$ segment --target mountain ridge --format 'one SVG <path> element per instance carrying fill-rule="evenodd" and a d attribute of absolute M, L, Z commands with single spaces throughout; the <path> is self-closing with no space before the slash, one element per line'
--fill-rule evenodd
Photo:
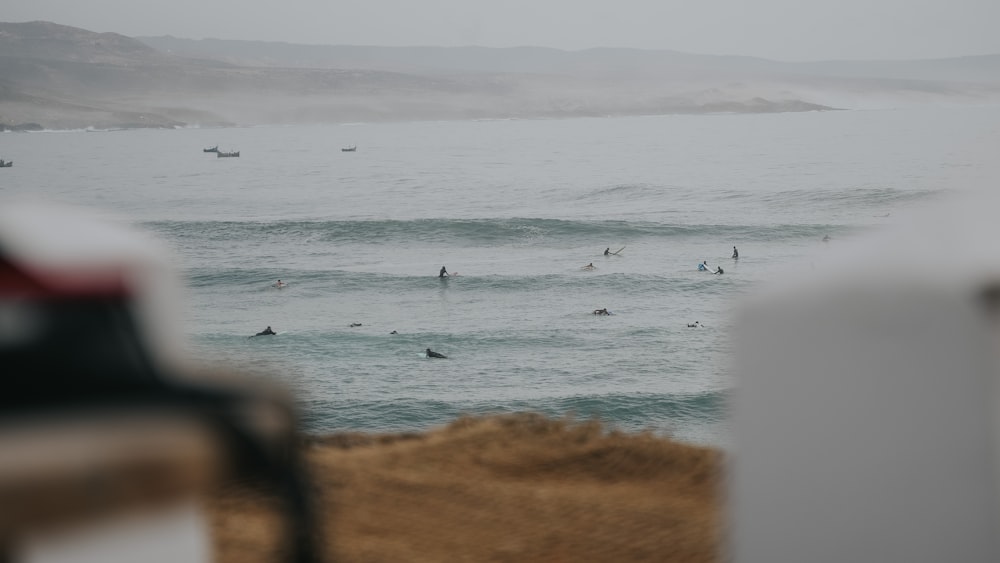
<path fill-rule="evenodd" d="M 366 64 L 365 68 L 404 70 L 413 68 L 449 72 L 552 72 L 556 64 L 571 65 L 590 60 L 592 65 L 603 64 L 653 70 L 674 67 L 704 67 L 729 70 L 739 69 L 785 74 L 812 74 L 847 78 L 868 77 L 931 80 L 942 79 L 940 69 L 962 68 L 966 81 L 1000 82 L 1000 53 L 935 59 L 889 60 L 832 60 L 789 62 L 742 55 L 706 55 L 673 50 L 602 47 L 574 50 L 529 46 L 499 48 L 476 46 L 454 47 L 418 46 L 410 47 L 391 47 L 371 45 L 323 45 L 245 40 L 211 39 L 187 39 L 170 36 L 136 37 L 136 39 L 159 50 L 253 65 L 306 66 L 321 68 L 342 68 L 356 61 Z M 952 70 L 947 79 L 956 79 Z"/>
<path fill-rule="evenodd" d="M 207 126 L 444 119 L 547 118 L 685 113 L 758 113 L 829 110 L 838 107 L 861 107 L 880 97 L 930 103 L 939 100 L 979 102 L 1000 99 L 1000 80 L 992 81 L 994 67 L 1000 68 L 1000 56 L 943 63 L 910 65 L 907 78 L 886 77 L 888 69 L 868 66 L 870 76 L 837 76 L 845 67 L 836 63 L 784 63 L 751 57 L 698 55 L 677 52 L 606 48 L 570 51 L 547 48 L 302 46 L 288 43 L 132 38 L 115 33 L 100 33 L 49 22 L 0 23 L 0 130 L 31 122 L 48 129 Z M 937 75 L 965 78 L 983 77 L 977 82 L 935 79 Z"/>

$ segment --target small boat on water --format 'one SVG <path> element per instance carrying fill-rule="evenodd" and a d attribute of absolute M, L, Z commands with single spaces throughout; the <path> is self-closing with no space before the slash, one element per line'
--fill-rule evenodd
<path fill-rule="evenodd" d="M 239 151 L 227 152 L 217 151 L 216 153 L 218 158 L 229 157 L 237 157 L 241 156 Z"/>
<path fill-rule="evenodd" d="M 12 167 L 13 163 L 13 161 L 6 161 L 2 159 L 0 159 L 0 167 Z"/>
<path fill-rule="evenodd" d="M 203 152 L 208 153 L 217 153 L 219 152 L 218 145 L 209 148 L 205 148 L 204 147 Z"/>
<path fill-rule="evenodd" d="M 349 147 L 341 148 L 342 152 L 356 152 L 356 145 L 353 145 Z"/>

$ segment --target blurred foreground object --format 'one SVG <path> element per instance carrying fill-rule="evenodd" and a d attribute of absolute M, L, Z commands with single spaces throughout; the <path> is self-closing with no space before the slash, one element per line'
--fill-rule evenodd
<path fill-rule="evenodd" d="M 228 483 L 250 483 L 282 497 L 287 523 L 287 560 L 313 562 L 312 523 L 298 458 L 294 414 L 284 394 L 240 378 L 201 373 L 184 364 L 180 343 L 179 282 L 164 249 L 146 237 L 81 210 L 40 205 L 6 204 L 0 208 L 0 361 L 4 375 L 4 391 L 0 396 L 0 560 L 32 563 L 146 561 L 208 561 L 213 557 L 199 502 Z"/>
<path fill-rule="evenodd" d="M 1000 222 L 996 221 L 997 197 L 979 195 L 937 207 L 910 223 L 842 247 L 805 277 L 773 287 L 747 306 L 738 322 L 736 359 L 737 389 L 734 407 L 735 448 L 731 479 L 731 558 L 738 563 L 999 561 L 998 433 L 997 370 L 1000 299 Z"/>

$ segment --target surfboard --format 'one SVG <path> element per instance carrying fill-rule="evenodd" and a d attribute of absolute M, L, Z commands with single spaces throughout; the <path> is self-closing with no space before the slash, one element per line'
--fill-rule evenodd
<path fill-rule="evenodd" d="M 626 248 L 624 245 L 623 247 L 618 250 L 618 251 L 610 253 L 612 255 L 618 255 Z"/>

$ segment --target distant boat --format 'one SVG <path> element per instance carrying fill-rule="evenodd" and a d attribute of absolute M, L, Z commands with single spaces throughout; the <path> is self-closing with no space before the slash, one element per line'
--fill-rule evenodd
<path fill-rule="evenodd" d="M 218 158 L 229 157 L 237 157 L 241 156 L 239 151 L 229 152 L 225 152 L 217 151 L 216 153 Z"/>
<path fill-rule="evenodd" d="M 215 146 L 210 148 L 205 148 L 204 147 L 203 152 L 208 153 L 217 153 L 219 152 L 218 145 Z"/>
<path fill-rule="evenodd" d="M 343 151 L 341 152 L 355 152 L 357 147 L 355 146 L 357 145 L 352 145 L 352 146 L 340 149 Z"/>
<path fill-rule="evenodd" d="M 13 161 L 5 161 L 2 159 L 0 159 L 0 167 L 12 167 L 13 163 Z"/>

